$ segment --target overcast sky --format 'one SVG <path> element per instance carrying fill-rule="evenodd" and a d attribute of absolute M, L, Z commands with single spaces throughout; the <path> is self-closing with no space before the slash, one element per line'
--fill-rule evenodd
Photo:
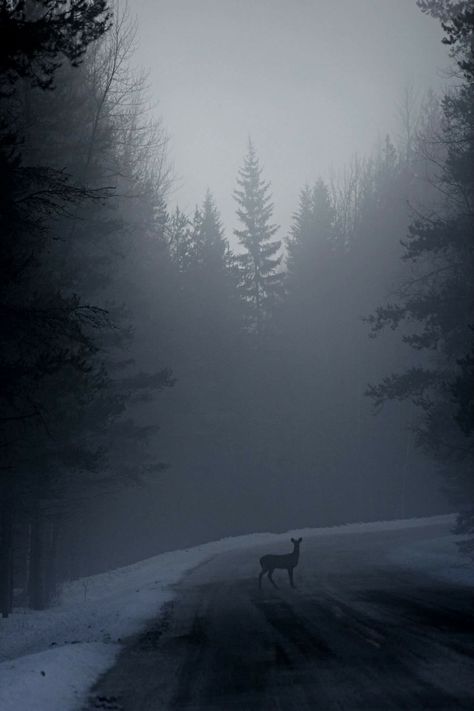
<path fill-rule="evenodd" d="M 272 182 L 276 221 L 282 225 L 281 236 L 285 235 L 301 186 L 342 167 L 354 152 L 366 154 L 380 137 L 395 130 L 396 108 L 405 87 L 410 84 L 421 91 L 430 86 L 437 89 L 446 82 L 440 69 L 447 66 L 447 50 L 441 43 L 441 31 L 437 22 L 419 12 L 414 0 L 130 0 L 131 9 L 137 14 L 139 26 L 138 63 L 149 69 L 152 99 L 159 102 L 158 109 L 172 138 L 171 151 L 179 184 L 172 199 L 190 212 L 209 186 L 223 215 L 229 237 L 235 224 L 232 191 L 246 147 L 247 135 L 251 135 L 265 170 L 265 177 Z"/>

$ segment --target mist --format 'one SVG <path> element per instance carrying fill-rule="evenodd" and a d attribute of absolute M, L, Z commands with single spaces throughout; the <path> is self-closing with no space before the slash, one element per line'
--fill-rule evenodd
<path fill-rule="evenodd" d="M 471 177 L 459 145 L 471 152 L 463 92 L 472 90 L 466 35 L 447 35 L 439 20 L 448 17 L 453 5 L 407 0 L 138 0 L 128 5 L 95 0 L 92 12 L 73 21 L 58 4 L 53 26 L 40 0 L 25 11 L 7 2 L 0 40 L 0 155 L 2 255 L 1 439 L 1 605 L 6 617 L 16 605 L 47 609 L 62 583 L 139 561 L 156 554 L 235 535 L 437 515 L 465 509 L 472 496 L 472 401 L 468 384 L 472 368 Z"/>
<path fill-rule="evenodd" d="M 210 187 L 221 210 L 230 241 L 236 224 L 232 191 L 249 134 L 255 142 L 274 192 L 276 221 L 287 233 L 301 185 L 340 173 L 353 154 L 368 155 L 387 133 L 397 137 L 401 130 L 399 113 L 407 88 L 421 101 L 427 90 L 440 91 L 448 81 L 448 49 L 441 44 L 442 30 L 436 21 L 423 15 L 413 0 L 342 0 L 338 2 L 262 0 L 254 3 L 228 0 L 185 1 L 140 0 L 135 4 L 140 41 L 134 61 L 149 72 L 150 95 L 171 136 L 171 159 L 177 176 L 170 202 L 179 204 L 189 212 Z"/>
<path fill-rule="evenodd" d="M 316 711 L 473 709 L 474 549 L 474 7 L 470 0 L 0 0 L 0 711 L 164 711 Z"/>

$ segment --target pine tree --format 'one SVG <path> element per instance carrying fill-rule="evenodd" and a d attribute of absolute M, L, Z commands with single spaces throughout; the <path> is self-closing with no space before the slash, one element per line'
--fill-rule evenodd
<path fill-rule="evenodd" d="M 386 377 L 376 385 L 369 387 L 369 393 L 378 405 L 388 399 L 413 401 L 419 409 L 420 418 L 417 430 L 418 442 L 423 448 L 441 462 L 455 491 L 465 502 L 466 492 L 471 501 L 474 493 L 473 462 L 474 458 L 473 391 L 471 379 L 474 348 L 473 328 L 474 274 L 474 142 L 473 138 L 474 94 L 474 14 L 469 3 L 460 2 L 453 6 L 429 0 L 420 0 L 418 4 L 425 11 L 441 19 L 446 35 L 444 42 L 451 46 L 452 54 L 457 59 L 461 82 L 460 86 L 445 97 L 443 103 L 444 127 L 436 142 L 444 151 L 444 162 L 437 186 L 443 199 L 435 214 L 415 219 L 410 226 L 404 245 L 403 260 L 413 268 L 396 301 L 378 308 L 370 319 L 373 335 L 387 327 L 395 329 L 406 323 L 410 324 L 410 329 L 403 337 L 404 342 L 420 354 L 418 365 Z M 474 533 L 474 514 L 471 514 L 470 530 Z"/>
<path fill-rule="evenodd" d="M 165 221 L 164 193 L 156 195 L 156 187 L 161 185 L 149 150 L 144 154 L 145 131 L 137 120 L 141 86 L 115 71 L 117 51 L 125 62 L 127 39 L 119 16 L 112 32 L 85 54 L 80 67 L 48 63 L 58 27 L 54 23 L 44 62 L 57 70 L 39 81 L 36 74 L 39 64 L 22 74 L 16 86 L 11 72 L 10 95 L 0 95 L 0 185 L 9 189 L 1 190 L 0 223 L 2 242 L 0 305 L 5 316 L 0 361 L 0 426 L 3 442 L 0 491 L 0 609 L 6 615 L 11 607 L 12 570 L 28 577 L 29 603 L 38 608 L 47 605 L 54 591 L 56 555 L 53 542 L 57 535 L 59 520 L 106 484 L 122 484 L 156 466 L 142 446 L 152 427 L 137 425 L 133 404 L 169 381 L 164 372 L 147 375 L 128 356 L 133 345 L 130 324 L 121 305 L 125 294 L 123 272 L 130 271 L 132 246 L 141 250 Z M 59 5 L 97 9 L 101 3 L 11 3 L 37 9 L 47 4 L 54 20 L 59 17 Z M 127 308 L 137 295 L 139 280 L 135 280 L 127 294 Z M 13 153 L 6 145 L 14 136 L 22 136 Z M 14 131 L 7 132 L 10 117 L 16 116 Z M 101 189 L 101 185 L 114 185 L 115 190 Z M 101 83 L 106 72 L 110 82 Z"/>
<path fill-rule="evenodd" d="M 308 185 L 301 191 L 298 209 L 294 216 L 294 220 L 287 243 L 288 258 L 287 263 L 287 282 L 290 292 L 305 291 L 305 299 L 311 301 L 311 293 L 317 292 L 319 298 L 323 297 L 324 285 L 324 276 L 327 272 L 328 261 L 334 248 L 335 230 L 335 210 L 330 197 L 328 188 L 320 178 L 311 189 Z"/>
<path fill-rule="evenodd" d="M 2 530 L 0 549 L 0 610 L 5 617 L 11 609 L 12 568 L 14 543 L 12 527 L 19 501 L 24 501 L 27 478 L 22 476 L 22 463 L 35 432 L 45 427 L 44 408 L 47 395 L 46 382 L 62 372 L 72 372 L 79 378 L 89 371 L 91 358 L 96 350 L 94 330 L 106 325 L 105 313 L 100 309 L 90 307 L 69 291 L 62 290 L 58 281 L 48 281 L 51 274 L 48 251 L 54 243 L 52 224 L 78 205 L 107 197 L 108 191 L 90 189 L 56 166 L 55 161 L 39 159 L 32 151 L 31 130 L 35 123 L 35 110 L 47 91 L 49 97 L 66 58 L 75 68 L 80 64 L 90 43 L 100 38 L 108 29 L 110 17 L 106 0 L 77 0 L 67 3 L 62 0 L 39 0 L 35 2 L 2 2 L 0 9 L 0 229 L 2 237 L 0 265 L 0 300 L 3 330 L 0 352 L 0 426 L 4 443 L 0 481 L 0 515 Z"/>
<path fill-rule="evenodd" d="M 167 235 L 170 253 L 173 262 L 181 274 L 187 271 L 194 260 L 194 248 L 192 232 L 192 224 L 186 214 L 177 206 L 174 212 L 171 216 L 168 222 Z M 197 217 L 195 214 L 195 226 Z"/>
<path fill-rule="evenodd" d="M 312 196 L 312 190 L 308 184 L 300 192 L 298 207 L 293 216 L 293 223 L 290 229 L 290 234 L 287 240 L 287 280 L 297 286 L 299 282 L 298 274 L 301 264 L 304 259 L 305 246 L 313 241 L 314 223 L 314 216 Z"/>
<path fill-rule="evenodd" d="M 224 235 L 224 230 L 222 221 L 210 190 L 207 190 L 202 206 L 201 211 L 200 240 L 202 252 L 201 256 L 203 265 L 207 272 L 211 270 L 217 273 L 224 273 L 231 265 L 231 256 L 228 242 Z"/>
<path fill-rule="evenodd" d="M 264 333 L 274 305 L 277 300 L 283 293 L 283 275 L 278 270 L 282 258 L 279 254 L 281 247 L 281 241 L 272 239 L 279 228 L 271 222 L 273 211 L 270 190 L 270 184 L 263 179 L 261 167 L 254 146 L 249 138 L 247 154 L 237 180 L 238 188 L 233 192 L 238 206 L 237 215 L 243 227 L 234 231 L 244 249 L 244 253 L 238 256 L 237 260 L 240 270 L 240 283 L 239 288 L 241 296 L 248 309 L 249 330 L 260 336 Z"/>
<path fill-rule="evenodd" d="M 74 67 L 79 65 L 89 45 L 103 35 L 110 26 L 111 14 L 108 0 L 72 0 L 66 3 L 62 0 L 35 0 L 31 2 L 3 0 L 0 7 L 0 95 L 10 95 L 11 86 L 21 79 L 26 79 L 34 86 L 44 89 L 51 89 L 54 85 L 55 75 L 66 57 Z"/>
<path fill-rule="evenodd" d="M 209 189 L 205 196 L 201 209 L 200 240 L 200 270 L 202 302 L 203 312 L 207 314 L 208 326 L 212 331 L 211 338 L 216 338 L 222 344 L 229 344 L 229 340 L 237 331 L 239 327 L 240 313 L 236 291 L 238 274 L 235 263 L 235 258 L 226 239 L 220 214 Z"/>
<path fill-rule="evenodd" d="M 235 260 L 225 236 L 221 218 L 209 189 L 201 206 L 196 206 L 192 221 L 181 210 L 177 209 L 168 224 L 168 232 L 171 256 L 177 270 L 177 280 L 179 287 L 183 335 L 193 350 L 197 361 L 202 353 L 201 360 L 210 358 L 211 352 L 208 344 L 213 343 L 212 356 L 213 363 L 217 359 L 232 330 L 236 330 L 237 312 Z"/>

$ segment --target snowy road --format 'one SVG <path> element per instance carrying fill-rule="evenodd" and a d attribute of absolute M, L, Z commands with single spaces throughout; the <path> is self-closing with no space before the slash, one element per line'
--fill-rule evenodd
<path fill-rule="evenodd" d="M 296 590 L 290 589 L 285 571 L 274 573 L 280 590 L 273 590 L 266 579 L 262 591 L 257 590 L 258 558 L 264 552 L 282 551 L 281 544 L 225 553 L 198 567 L 176 587 L 176 599 L 165 607 L 164 614 L 142 634 L 130 640 L 113 667 L 92 691 L 90 709 L 104 708 L 131 711 L 155 711 L 159 709 L 242 710 L 337 710 L 430 709 L 474 709 L 474 612 L 472 588 L 442 582 L 391 562 L 393 551 L 445 534 L 447 527 L 431 526 L 417 529 L 307 538 L 303 540 L 299 567 L 295 571 Z"/>

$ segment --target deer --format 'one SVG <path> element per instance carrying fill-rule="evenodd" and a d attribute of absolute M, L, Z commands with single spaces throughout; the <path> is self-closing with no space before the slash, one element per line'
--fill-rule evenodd
<path fill-rule="evenodd" d="M 270 581 L 275 588 L 279 589 L 272 576 L 275 569 L 287 569 L 291 586 L 295 588 L 293 577 L 293 572 L 298 563 L 299 559 L 300 545 L 302 541 L 302 538 L 297 539 L 291 538 L 291 542 L 293 543 L 293 552 L 286 554 L 268 554 L 261 557 L 260 562 L 262 569 L 259 576 L 259 588 L 261 588 L 261 583 L 263 575 L 267 573 Z"/>

